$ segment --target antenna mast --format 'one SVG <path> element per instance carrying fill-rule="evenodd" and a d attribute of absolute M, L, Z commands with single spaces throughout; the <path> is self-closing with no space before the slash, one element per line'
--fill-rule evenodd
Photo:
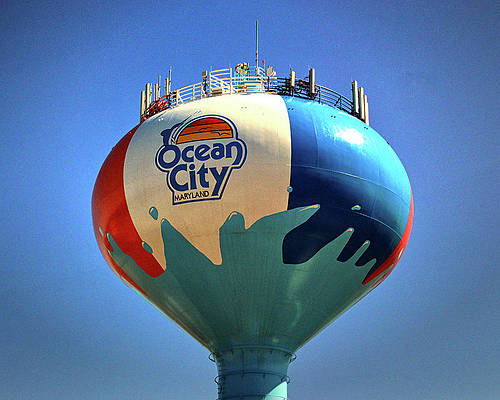
<path fill-rule="evenodd" d="M 259 71 L 258 56 L 258 20 L 256 20 L 256 41 L 255 45 L 256 49 L 256 75 L 259 75 Z"/>

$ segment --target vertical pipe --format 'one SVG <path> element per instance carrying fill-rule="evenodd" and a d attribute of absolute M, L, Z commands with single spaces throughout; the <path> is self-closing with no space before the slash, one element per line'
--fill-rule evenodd
<path fill-rule="evenodd" d="M 365 116 L 365 122 L 368 126 L 369 124 L 369 112 L 368 105 L 367 96 L 365 93 L 364 98 Z"/>
<path fill-rule="evenodd" d="M 145 111 L 145 91 L 143 90 L 141 92 L 141 96 L 140 113 L 140 117 L 141 119 Z"/>
<path fill-rule="evenodd" d="M 315 93 L 315 69 L 313 68 L 312 67 L 309 71 L 309 92 L 312 97 Z"/>
<path fill-rule="evenodd" d="M 353 112 L 355 116 L 359 115 L 359 108 L 358 89 L 358 84 L 356 80 L 355 80 L 353 81 L 352 82 L 352 90 L 353 108 Z"/>
<path fill-rule="evenodd" d="M 258 20 L 256 20 L 256 44 L 255 42 L 256 50 L 256 74 L 258 77 L 259 73 L 258 55 Z"/>
<path fill-rule="evenodd" d="M 171 85 L 172 77 L 171 79 L 172 72 L 172 68 L 169 69 L 168 85 L 168 91 L 170 95 L 171 92 Z"/>
<path fill-rule="evenodd" d="M 147 83 L 146 86 L 145 90 L 146 92 L 146 104 L 145 102 L 146 109 L 150 106 L 151 102 L 151 93 L 152 95 L 151 83 Z"/>
<path fill-rule="evenodd" d="M 295 87 L 295 81 L 296 77 L 295 75 L 295 71 L 292 70 L 292 68 L 290 68 L 290 94 L 292 95 L 294 91 Z"/>
<path fill-rule="evenodd" d="M 359 87 L 358 90 L 359 108 L 359 118 L 363 121 L 365 120 L 365 116 L 364 111 L 365 111 L 364 102 L 364 91 L 363 87 Z"/>

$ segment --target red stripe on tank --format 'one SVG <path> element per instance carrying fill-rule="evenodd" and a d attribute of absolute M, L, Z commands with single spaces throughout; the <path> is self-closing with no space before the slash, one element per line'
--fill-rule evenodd
<path fill-rule="evenodd" d="M 411 192 L 411 201 L 409 215 L 405 229 L 402 237 L 400 241 L 394 250 L 384 263 L 383 263 L 374 271 L 364 279 L 363 284 L 369 283 L 382 274 L 385 273 L 385 276 L 381 277 L 380 281 L 377 282 L 376 287 L 392 272 L 396 265 L 399 261 L 407 245 L 410 235 L 412 227 L 414 210 L 413 200 L 413 196 Z"/>
<path fill-rule="evenodd" d="M 125 156 L 130 142 L 139 125 L 125 135 L 112 150 L 104 162 L 97 178 L 94 188 L 92 199 L 92 209 L 94 232 L 102 254 L 113 270 L 141 292 L 146 294 L 114 261 L 108 253 L 111 247 L 105 233 L 111 234 L 121 250 L 132 258 L 147 273 L 154 278 L 165 271 L 152 255 L 144 250 L 142 246 L 142 241 L 131 219 L 125 197 L 123 176 Z M 99 232 L 99 226 L 103 230 L 104 236 Z"/>

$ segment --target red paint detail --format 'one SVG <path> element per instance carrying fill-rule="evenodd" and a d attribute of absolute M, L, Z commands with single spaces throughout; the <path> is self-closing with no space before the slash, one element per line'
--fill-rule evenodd
<path fill-rule="evenodd" d="M 92 209 L 94 232 L 101 252 L 113 271 L 122 277 L 141 292 L 146 294 L 112 259 L 108 252 L 112 250 L 110 243 L 106 237 L 106 233 L 110 233 L 123 252 L 130 256 L 149 275 L 155 277 L 163 273 L 163 269 L 152 255 L 144 250 L 142 246 L 142 241 L 134 226 L 128 210 L 124 191 L 123 172 L 125 157 L 130 142 L 139 125 L 137 125 L 120 140 L 107 157 L 102 166 L 95 184 L 92 199 Z M 104 237 L 100 234 L 99 227 L 103 230 Z"/>
<path fill-rule="evenodd" d="M 405 250 L 409 239 L 412 227 L 414 210 L 413 200 L 413 196 L 411 192 L 411 201 L 409 215 L 405 229 L 402 237 L 400 241 L 394 250 L 388 258 L 374 271 L 368 276 L 367 276 L 363 282 L 363 286 L 364 285 L 372 281 L 379 276 L 384 273 L 386 273 L 384 277 L 380 279 L 374 287 L 378 286 L 393 270 L 400 259 L 400 252 Z"/>
<path fill-rule="evenodd" d="M 212 124 L 216 124 L 223 123 L 227 125 L 229 128 L 229 125 L 223 120 L 219 118 L 207 117 L 193 121 L 186 126 L 186 128 L 194 126 Z"/>
<path fill-rule="evenodd" d="M 103 240 L 104 244 L 107 250 L 111 252 L 113 251 L 113 249 L 106 235 L 105 237 L 104 235 Z"/>
<path fill-rule="evenodd" d="M 397 265 L 394 265 L 391 267 L 383 273 L 382 277 L 377 281 L 376 281 L 372 287 L 371 286 L 370 292 L 380 285 L 390 274 L 393 271 L 396 266 Z"/>

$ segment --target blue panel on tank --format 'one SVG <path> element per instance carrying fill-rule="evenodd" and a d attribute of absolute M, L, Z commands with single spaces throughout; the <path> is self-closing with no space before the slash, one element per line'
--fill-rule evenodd
<path fill-rule="evenodd" d="M 301 263 L 313 256 L 318 250 L 350 227 L 354 227 L 354 233 L 340 257 L 341 261 L 349 258 L 367 239 L 372 243 L 358 263 L 363 264 L 373 258 L 377 259 L 374 270 L 387 259 L 400 241 L 408 220 L 411 200 L 411 189 L 405 170 L 394 151 L 376 131 L 357 119 L 335 108 L 298 98 L 284 96 L 290 120 L 292 148 L 291 190 L 288 209 L 318 203 L 322 208 L 306 223 L 290 232 L 283 241 L 283 257 L 285 263 Z"/>

